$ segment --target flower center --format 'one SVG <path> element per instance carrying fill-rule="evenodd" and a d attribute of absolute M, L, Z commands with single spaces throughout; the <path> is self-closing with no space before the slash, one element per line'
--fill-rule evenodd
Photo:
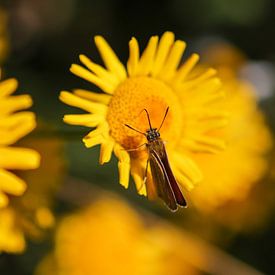
<path fill-rule="evenodd" d="M 124 126 L 128 124 L 139 131 L 144 132 L 150 128 L 146 113 L 146 112 L 142 110 L 146 109 L 149 113 L 151 124 L 153 128 L 159 128 L 163 119 L 167 107 L 169 107 L 169 111 L 167 116 L 160 131 L 160 135 L 163 140 L 167 142 L 167 146 L 173 146 L 176 142 L 181 134 L 182 118 L 182 113 L 178 98 L 173 90 L 163 82 L 153 78 L 147 77 L 135 77 L 127 79 L 119 85 L 114 93 L 109 105 L 107 117 L 107 120 L 109 124 L 111 136 L 121 145 L 126 149 L 133 149 L 147 142 L 146 138 L 141 134 Z"/>

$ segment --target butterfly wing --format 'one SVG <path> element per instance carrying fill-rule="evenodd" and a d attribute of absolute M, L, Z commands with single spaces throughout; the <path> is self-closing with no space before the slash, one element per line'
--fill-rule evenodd
<path fill-rule="evenodd" d="M 157 191 L 158 195 L 172 211 L 176 211 L 178 207 L 177 206 L 176 200 L 170 185 L 162 163 L 157 153 L 154 149 L 150 149 L 150 163 L 151 171 L 153 179 L 153 182 Z"/>

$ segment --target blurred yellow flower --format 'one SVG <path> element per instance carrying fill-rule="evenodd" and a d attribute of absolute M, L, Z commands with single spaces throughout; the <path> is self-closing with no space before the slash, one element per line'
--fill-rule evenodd
<path fill-rule="evenodd" d="M 185 262 L 178 256 L 184 253 L 182 249 L 177 250 L 177 238 L 169 236 L 170 231 L 164 228 L 145 226 L 144 222 L 139 215 L 124 202 L 114 197 L 105 196 L 105 199 L 100 199 L 91 205 L 86 209 L 65 218 L 58 227 L 55 240 L 55 251 L 49 256 L 44 259 L 38 268 L 36 274 L 39 275 L 47 275 L 54 274 L 58 275 L 107 274 L 114 274 L 124 275 L 129 274 L 164 275 L 171 274 L 175 275 L 186 274 L 198 274 L 194 268 Z"/>
<path fill-rule="evenodd" d="M 34 113 L 20 110 L 30 107 L 32 104 L 31 96 L 27 95 L 12 96 L 11 94 L 14 93 L 17 88 L 18 84 L 15 79 L 10 79 L 0 82 L 0 168 L 0 240 L 0 251 L 17 252 L 24 250 L 24 239 L 22 233 L 18 228 L 18 224 L 16 224 L 16 213 L 12 208 L 8 207 L 9 197 L 22 195 L 25 191 L 27 186 L 25 181 L 12 172 L 14 170 L 18 171 L 23 170 L 34 169 L 38 167 L 40 163 L 40 155 L 34 150 L 22 147 L 14 147 L 13 144 L 33 130 L 36 126 L 35 116 Z"/>
<path fill-rule="evenodd" d="M 32 104 L 31 96 L 27 95 L 10 96 L 16 89 L 18 85 L 17 81 L 14 79 L 9 79 L 4 81 L 0 82 L 0 160 L 0 207 L 3 207 L 7 205 L 9 200 L 7 194 L 18 196 L 23 194 L 26 188 L 26 184 L 25 181 L 14 174 L 9 170 L 17 170 L 34 169 L 39 166 L 40 158 L 39 154 L 35 151 L 31 149 L 10 146 L 33 130 L 36 125 L 35 117 L 34 113 L 25 111 L 17 112 L 23 109 L 29 108 Z"/>
<path fill-rule="evenodd" d="M 145 187 L 144 182 L 145 169 L 147 158 L 147 151 L 144 146 L 134 151 L 127 151 L 147 142 L 144 136 L 125 127 L 126 123 L 144 132 L 149 128 L 148 121 L 142 110 L 146 108 L 149 112 L 153 127 L 159 127 L 165 111 L 169 105 L 170 110 L 161 131 L 161 136 L 167 143 L 167 150 L 172 169 L 180 185 L 190 191 L 195 184 L 201 181 L 202 177 L 201 170 L 191 156 L 192 152 L 199 153 L 203 152 L 215 153 L 224 148 L 225 144 L 221 136 L 212 136 L 212 132 L 226 124 L 228 113 L 223 109 L 219 108 L 217 103 L 222 100 L 224 95 L 220 88 L 221 84 L 214 69 L 208 69 L 198 74 L 190 76 L 190 73 L 200 58 L 197 54 L 192 54 L 183 64 L 179 66 L 186 45 L 184 41 L 174 39 L 174 33 L 167 32 L 162 35 L 160 39 L 156 36 L 152 36 L 140 57 L 138 41 L 133 37 L 129 43 L 129 57 L 126 69 L 102 36 L 95 36 L 95 42 L 104 62 L 106 69 L 92 61 L 84 55 L 80 55 L 80 61 L 86 68 L 79 65 L 73 64 L 71 68 L 72 73 L 98 86 L 105 93 L 97 93 L 80 89 L 75 90 L 71 93 L 62 90 L 59 98 L 66 104 L 83 109 L 91 114 L 80 114 L 64 115 L 64 121 L 69 124 L 78 125 L 97 128 L 84 137 L 83 141 L 87 148 L 101 144 L 100 159 L 101 164 L 109 162 L 113 151 L 118 159 L 119 181 L 124 187 L 128 188 L 130 172 L 134 180 L 138 193 L 152 197 L 156 196 L 150 172 Z"/>
<path fill-rule="evenodd" d="M 60 139 L 55 137 L 39 138 L 35 137 L 25 138 L 19 145 L 30 145 L 41 154 L 41 164 L 39 168 L 34 171 L 24 171 L 19 173 L 28 183 L 28 187 L 25 193 L 19 197 L 11 197 L 9 206 L 0 211 L 0 219 L 4 222 L 0 226 L 0 234 L 3 239 L 0 242 L 0 251 L 3 250 L 7 252 L 23 252 L 26 246 L 26 237 L 30 238 L 35 241 L 42 239 L 48 231 L 47 230 L 52 228 L 55 223 L 55 216 L 52 210 L 54 203 L 54 199 L 59 187 L 63 180 L 65 173 L 65 168 L 62 147 L 63 143 Z M 9 222 L 5 221 L 6 218 Z"/>
<path fill-rule="evenodd" d="M 265 122 L 264 117 L 257 105 L 255 94 L 251 85 L 245 81 L 238 79 L 236 72 L 239 65 L 243 64 L 244 61 L 241 54 L 233 48 L 228 46 L 219 50 L 215 48 L 218 55 L 215 59 L 214 50 L 211 50 L 207 60 L 211 63 L 215 64 L 219 70 L 219 74 L 224 84 L 224 89 L 227 96 L 227 100 L 221 103 L 220 107 L 229 111 L 231 115 L 228 126 L 222 130 L 227 141 L 227 149 L 217 155 L 194 155 L 193 157 L 200 166 L 204 176 L 204 180 L 193 193 L 192 200 L 201 210 L 206 211 L 214 209 L 232 201 L 242 201 L 247 197 L 252 187 L 262 178 L 268 167 L 268 159 L 265 157 L 270 150 L 272 145 L 272 140 L 270 132 Z M 219 58 L 224 55 L 224 63 Z M 211 55 L 213 59 L 209 59 Z"/>

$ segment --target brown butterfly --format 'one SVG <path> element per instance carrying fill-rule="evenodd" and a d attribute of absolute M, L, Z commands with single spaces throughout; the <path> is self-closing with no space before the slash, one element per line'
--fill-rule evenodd
<path fill-rule="evenodd" d="M 164 122 L 168 112 L 169 106 L 166 110 L 164 117 L 159 128 L 152 128 L 149 113 L 145 108 L 144 111 L 146 112 L 150 128 L 144 133 L 134 128 L 127 124 L 124 125 L 139 133 L 144 135 L 147 139 L 148 143 L 145 144 L 148 150 L 149 159 L 148 157 L 145 171 L 144 182 L 146 184 L 148 165 L 150 162 L 151 174 L 152 172 L 153 183 L 159 197 L 163 200 L 170 210 L 175 211 L 178 209 L 178 205 L 183 207 L 187 207 L 187 203 L 180 189 L 171 169 L 168 159 L 164 143 L 160 136 L 160 130 Z"/>

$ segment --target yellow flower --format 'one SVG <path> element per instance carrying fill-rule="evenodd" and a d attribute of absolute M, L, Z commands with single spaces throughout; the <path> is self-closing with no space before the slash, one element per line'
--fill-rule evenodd
<path fill-rule="evenodd" d="M 104 199 L 100 199 L 85 209 L 64 218 L 57 229 L 55 241 L 55 248 L 54 252 L 45 258 L 39 266 L 36 273 L 38 275 L 48 275 L 53 273 L 57 275 L 108 274 L 117 274 L 122 275 L 131 274 L 162 275 L 171 274 L 175 275 L 186 274 L 198 274 L 193 266 L 188 265 L 181 256 L 184 250 L 177 248 L 178 235 L 172 234 L 172 238 L 169 229 L 159 226 L 145 226 L 144 222 L 138 214 L 123 201 L 105 194 Z"/>
<path fill-rule="evenodd" d="M 25 191 L 27 186 L 25 181 L 12 172 L 14 170 L 20 171 L 21 170 L 34 169 L 38 167 L 40 162 L 40 155 L 34 150 L 22 147 L 18 147 L 10 146 L 34 129 L 36 125 L 35 116 L 32 112 L 20 111 L 29 107 L 32 105 L 31 97 L 28 95 L 11 96 L 17 88 L 18 84 L 15 79 L 9 79 L 4 81 L 0 82 L 0 165 L 0 236 L 0 251 L 13 252 L 21 252 L 24 248 L 25 243 L 23 234 L 18 227 L 17 213 L 12 207 L 8 206 L 9 201 L 9 197 L 18 196 L 22 195 Z"/>
<path fill-rule="evenodd" d="M 221 108 L 226 109 L 230 112 L 230 121 L 226 128 L 223 129 L 227 144 L 227 149 L 216 155 L 194 155 L 193 157 L 200 166 L 204 176 L 204 179 L 198 188 L 193 192 L 192 197 L 193 202 L 203 211 L 214 210 L 224 205 L 233 201 L 242 201 L 247 198 L 252 187 L 261 179 L 268 169 L 268 160 L 265 155 L 270 151 L 272 144 L 272 140 L 270 132 L 265 122 L 263 114 L 258 108 L 253 88 L 250 84 L 243 80 L 238 79 L 236 73 L 239 65 L 243 63 L 242 55 L 233 48 L 227 46 L 219 50 L 214 48 L 218 55 L 215 60 L 212 50 L 213 58 L 212 62 L 218 66 L 220 76 L 224 85 L 224 90 L 227 96 L 227 100 L 221 103 Z M 219 59 L 224 56 L 224 63 Z M 208 58 L 208 62 L 212 61 Z"/>
<path fill-rule="evenodd" d="M 10 146 L 33 130 L 36 126 L 35 115 L 31 112 L 24 111 L 18 112 L 17 111 L 28 108 L 32 105 L 31 97 L 28 95 L 10 96 L 16 89 L 18 85 L 16 79 L 10 79 L 0 82 L 0 162 L 0 207 L 3 207 L 7 205 L 9 200 L 7 194 L 18 196 L 23 194 L 26 188 L 26 184 L 25 181 L 14 174 L 9 170 L 18 170 L 33 169 L 39 167 L 40 155 L 35 151 L 30 149 Z"/>
<path fill-rule="evenodd" d="M 109 161 L 113 151 L 118 159 L 119 181 L 124 187 L 128 188 L 130 172 L 134 180 L 139 193 L 150 197 L 155 195 L 149 168 L 146 188 L 144 184 L 144 178 L 146 162 L 148 157 L 145 146 L 133 151 L 127 151 L 147 142 L 144 136 L 124 126 L 127 123 L 143 132 L 149 127 L 144 108 L 148 110 L 153 127 L 159 127 L 166 108 L 171 107 L 161 130 L 161 137 L 167 142 L 166 146 L 172 170 L 181 186 L 190 191 L 202 178 L 201 171 L 190 155 L 193 152 L 206 152 L 215 153 L 225 147 L 222 138 L 211 134 L 217 129 L 224 126 L 227 121 L 227 113 L 222 109 L 216 108 L 217 102 L 223 98 L 223 93 L 220 89 L 220 81 L 216 76 L 215 69 L 208 69 L 196 75 L 189 74 L 198 61 L 199 56 L 193 53 L 183 64 L 179 65 L 186 46 L 185 42 L 174 39 L 174 33 L 167 32 L 162 35 L 160 39 L 156 36 L 152 36 L 140 57 L 138 41 L 133 37 L 129 43 L 129 57 L 126 69 L 102 36 L 95 36 L 95 42 L 106 68 L 95 63 L 84 55 L 80 55 L 80 61 L 86 68 L 79 65 L 73 64 L 71 68 L 72 73 L 98 86 L 105 93 L 97 93 L 81 89 L 77 89 L 70 93 L 66 91 L 61 91 L 60 98 L 66 104 L 86 110 L 89 114 L 65 115 L 64 120 L 67 124 L 78 125 L 97 128 L 84 137 L 83 141 L 88 148 L 100 144 L 101 146 L 99 163 L 103 164 Z"/>

